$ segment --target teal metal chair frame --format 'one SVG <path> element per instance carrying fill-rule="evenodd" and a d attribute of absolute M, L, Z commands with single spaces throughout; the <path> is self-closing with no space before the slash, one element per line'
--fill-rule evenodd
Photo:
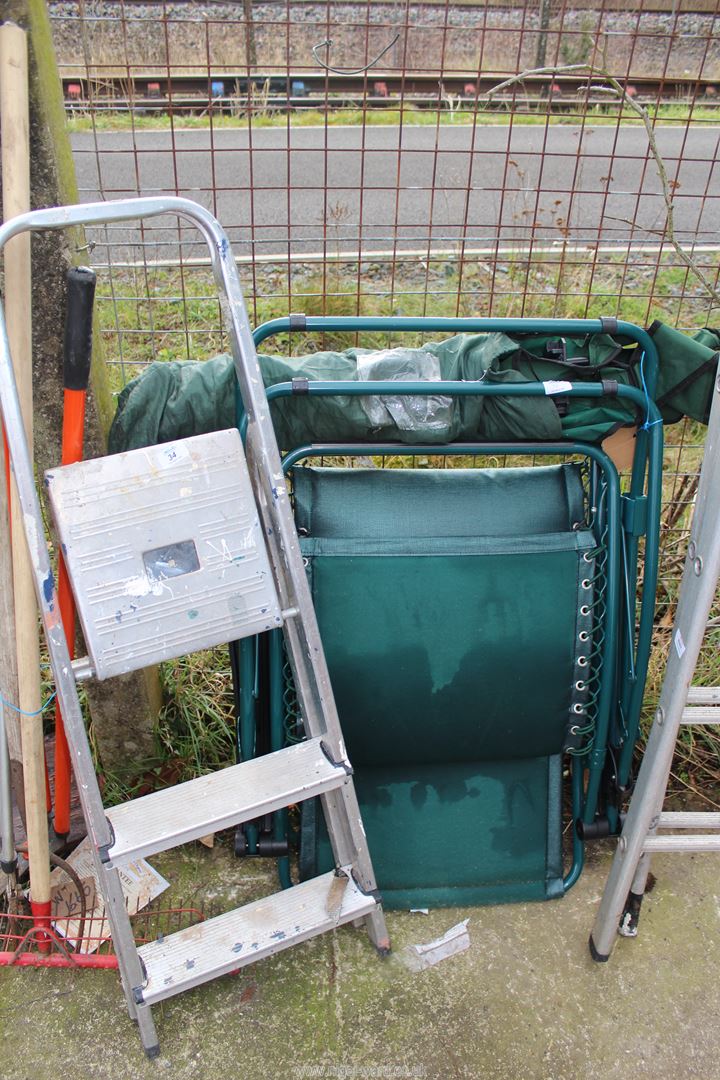
<path fill-rule="evenodd" d="M 592 462 L 593 482 L 607 491 L 607 602 L 599 698 L 591 744 L 572 756 L 572 814 L 574 820 L 572 862 L 562 884 L 565 892 L 577 881 L 583 867 L 585 839 L 619 830 L 619 800 L 629 784 L 633 748 L 637 737 L 644 684 L 649 660 L 656 585 L 662 473 L 662 422 L 651 397 L 657 375 L 657 355 L 652 341 L 643 329 L 613 320 L 613 332 L 636 341 L 644 352 L 643 389 L 621 385 L 609 387 L 601 383 L 577 383 L 564 393 L 568 397 L 599 398 L 612 394 L 633 404 L 645 423 L 640 427 L 628 491 L 621 495 L 619 478 L 613 463 L 597 445 L 563 440 L 555 443 L 455 443 L 444 446 L 362 443 L 313 444 L 293 449 L 282 461 L 286 473 L 301 460 L 329 456 L 529 454 L 584 458 Z M 255 332 L 256 345 L 272 334 L 295 330 L 448 332 L 501 330 L 508 333 L 582 335 L 608 332 L 607 320 L 413 320 L 393 318 L 363 319 L 300 319 L 296 316 L 262 325 Z M 302 391 L 312 396 L 349 395 L 470 395 L 543 396 L 546 392 L 543 383 L 523 383 L 499 386 L 480 383 L 424 382 L 383 383 L 311 382 Z M 236 661 L 240 693 L 238 713 L 238 743 L 242 757 L 256 753 L 259 642 L 244 641 Z M 267 659 L 269 750 L 279 749 L 286 742 L 282 646 L 276 635 L 269 635 Z M 246 852 L 276 854 L 282 883 L 290 885 L 289 860 L 284 854 L 287 831 L 286 815 L 275 815 L 271 825 L 272 840 L 259 852 L 257 825 L 246 831 Z M 647 537 L 639 615 L 636 619 L 637 559 L 641 536 Z M 298 392 L 292 382 L 268 387 L 267 394 L 270 401 Z M 238 415 L 241 429 L 246 422 Z"/>

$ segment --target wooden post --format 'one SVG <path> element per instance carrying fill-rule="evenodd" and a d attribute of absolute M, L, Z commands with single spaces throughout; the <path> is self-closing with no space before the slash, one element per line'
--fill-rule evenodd
<path fill-rule="evenodd" d="M 47 924 L 50 912 L 49 852 L 39 657 L 38 617 L 31 568 L 16 489 L 11 484 L 12 551 L 15 610 L 15 633 L 18 674 L 18 705 L 23 714 L 21 720 L 25 805 L 32 908 L 38 925 Z M 2 178 L 4 219 L 8 219 L 30 210 L 28 60 L 26 33 L 12 22 L 0 26 L 0 130 L 2 138 Z M 30 236 L 26 233 L 12 239 L 5 247 L 4 266 L 6 323 L 28 443 L 32 453 L 32 373 Z"/>

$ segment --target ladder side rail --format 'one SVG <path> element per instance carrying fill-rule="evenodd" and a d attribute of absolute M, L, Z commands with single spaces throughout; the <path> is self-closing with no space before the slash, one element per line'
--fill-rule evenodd
<path fill-rule="evenodd" d="M 290 656 L 306 727 L 311 735 L 325 737 L 336 761 L 346 757 L 329 676 L 300 549 L 287 487 L 253 339 L 235 266 L 224 259 L 218 268 L 229 299 L 228 318 L 234 331 L 231 335 L 237 376 L 248 421 L 246 453 L 250 470 L 258 479 L 267 478 L 272 488 L 260 487 L 259 508 L 273 562 L 285 570 L 277 576 L 287 590 L 280 595 L 283 608 L 298 609 L 298 614 L 285 622 L 286 637 L 296 642 Z"/>
<path fill-rule="evenodd" d="M 23 527 L 29 551 L 35 590 L 49 651 L 58 699 L 72 737 L 74 764 L 83 780 L 78 792 L 93 843 L 97 847 L 107 846 L 111 841 L 111 833 L 104 813 L 99 813 L 96 801 L 89 797 L 88 785 L 93 783 L 95 776 L 94 767 L 85 735 L 85 730 L 65 635 L 62 624 L 50 557 L 44 537 L 43 519 L 21 415 L 2 303 L 0 303 L 0 407 L 23 518 Z"/>
<path fill-rule="evenodd" d="M 677 738 L 720 574 L 720 405 L 720 380 L 719 376 L 716 381 L 697 498 L 662 691 L 635 788 L 590 939 L 590 948 L 595 960 L 607 960 L 615 944 L 617 932 L 629 894 L 642 895 L 649 866 L 649 855 L 643 854 L 646 838 L 655 835 L 664 799 Z"/>
<path fill-rule="evenodd" d="M 325 664 L 321 643 L 317 652 L 311 653 L 307 637 L 307 624 L 303 627 L 298 616 L 285 620 L 283 629 L 301 711 L 308 735 L 323 738 L 336 761 L 347 761 L 347 755 L 331 689 L 328 697 L 317 699 L 318 685 L 314 679 L 313 656 L 317 665 L 318 655 Z M 366 893 L 377 894 L 377 887 L 354 783 L 346 783 L 340 788 L 320 795 L 336 866 L 354 864 L 359 887 Z M 389 950 L 389 940 L 382 911 L 377 908 L 365 917 L 371 940 L 380 951 Z M 271 525 L 267 539 L 271 562 L 276 566 L 282 562 L 283 550 Z M 281 606 L 303 604 L 303 598 L 280 587 Z M 321 728 L 306 704 L 312 700 L 317 700 L 318 719 L 322 721 Z M 254 472 L 257 468 L 257 463 L 248 452 L 248 462 Z M 314 623 L 315 613 L 308 587 L 308 600 Z M 334 716 L 337 727 L 335 738 L 331 737 Z M 303 583 L 308 582 L 300 557 Z M 279 586 L 284 581 L 282 572 L 278 576 Z M 315 622 L 315 631 L 320 644 L 319 630 Z M 258 503 L 262 515 L 263 507 L 261 498 Z M 333 712 L 329 717 L 328 702 Z"/>
<path fill-rule="evenodd" d="M 112 843 L 112 832 L 106 817 L 86 734 L 61 616 L 50 558 L 44 535 L 43 520 L 20 409 L 2 303 L 0 303 L 0 408 L 23 519 L 23 528 L 29 552 L 34 585 L 46 639 L 58 699 L 62 712 L 80 800 L 91 843 L 91 851 L 98 878 L 102 883 L 107 916 L 123 976 L 122 981 L 129 1013 L 139 1023 L 146 1045 L 153 1046 L 157 1041 L 153 1023 L 148 1010 L 138 1010 L 133 997 L 133 988 L 142 986 L 143 975 L 127 915 L 122 888 L 117 870 L 102 863 L 103 854 Z"/>

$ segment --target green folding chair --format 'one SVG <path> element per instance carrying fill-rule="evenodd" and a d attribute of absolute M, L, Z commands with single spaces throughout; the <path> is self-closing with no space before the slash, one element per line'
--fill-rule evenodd
<path fill-rule="evenodd" d="M 447 444 L 378 442 L 373 430 L 347 440 L 337 397 L 350 408 L 356 399 L 436 396 L 464 402 L 486 398 L 512 405 L 514 418 L 536 399 L 557 398 L 556 341 L 569 341 L 575 357 L 596 337 L 608 338 L 608 320 L 490 320 L 306 319 L 294 317 L 257 328 L 256 344 L 275 331 L 316 330 L 508 333 L 524 344 L 540 377 L 533 381 L 357 382 L 295 379 L 269 387 L 268 396 L 287 428 L 295 406 L 302 409 L 301 445 L 287 448 L 284 466 L 293 488 L 296 522 L 380 889 L 388 907 L 488 903 L 560 897 L 581 875 L 585 840 L 618 831 L 620 802 L 627 788 L 649 655 L 656 581 L 663 429 L 652 398 L 658 364 L 654 345 L 643 329 L 612 321 L 613 334 L 643 353 L 640 387 L 603 377 L 561 380 L 561 403 L 575 433 L 587 425 L 590 439 L 468 441 L 467 436 Z M 273 634 L 239 643 L 235 651 L 239 752 L 244 759 L 303 738 L 303 728 L 280 638 Z M 246 827 L 238 836 L 238 853 L 278 856 L 281 878 L 289 885 L 291 849 L 299 847 L 299 876 L 311 876 L 332 864 L 321 813 L 308 802 L 299 821 L 280 814 Z M 599 441 L 604 407 L 638 423 L 633 467 L 623 479 Z M 333 439 L 313 440 L 313 410 L 333 400 Z M 566 823 L 572 823 L 571 851 L 563 853 Z M 391 455 L 408 467 L 382 468 Z M 488 467 L 509 454 L 513 465 Z M 568 375 L 582 370 L 570 362 Z"/>

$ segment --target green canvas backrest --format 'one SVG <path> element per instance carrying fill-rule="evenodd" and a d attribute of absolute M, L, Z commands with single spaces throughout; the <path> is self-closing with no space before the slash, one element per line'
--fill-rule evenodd
<path fill-rule="evenodd" d="M 294 474 L 296 516 L 334 689 L 351 757 L 355 765 L 486 761 L 557 754 L 566 746 L 577 700 L 579 633 L 591 629 L 589 581 L 596 538 L 584 523 L 581 472 L 576 464 L 521 469 L 439 470 L 296 468 Z"/>

